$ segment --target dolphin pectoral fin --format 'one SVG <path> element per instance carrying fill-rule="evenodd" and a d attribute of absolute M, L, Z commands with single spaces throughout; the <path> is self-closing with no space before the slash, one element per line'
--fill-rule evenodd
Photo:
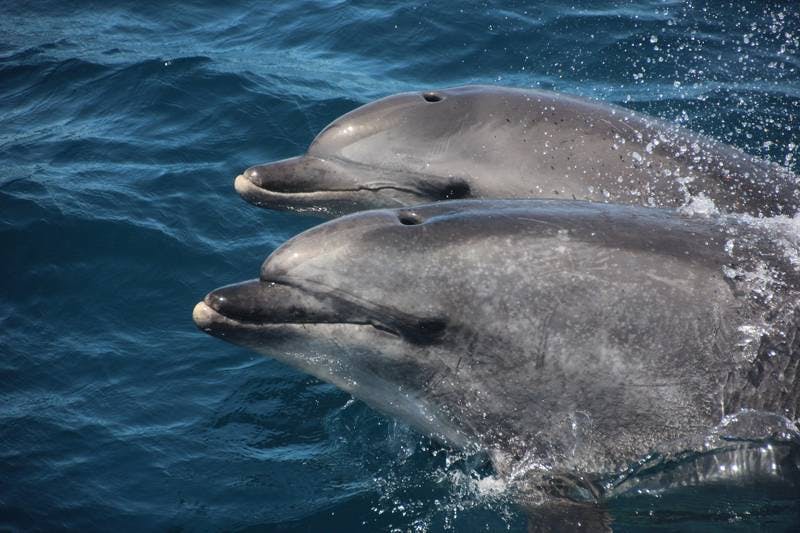
<path fill-rule="evenodd" d="M 532 505 L 522 507 L 528 517 L 528 533 L 562 532 L 608 532 L 612 531 L 611 525 L 612 519 L 606 508 L 602 504 L 575 502 L 567 500 L 555 501 L 536 506 Z"/>

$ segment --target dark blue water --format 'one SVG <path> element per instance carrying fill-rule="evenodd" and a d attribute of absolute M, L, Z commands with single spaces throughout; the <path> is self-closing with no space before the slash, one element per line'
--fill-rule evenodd
<path fill-rule="evenodd" d="M 800 171 L 800 16 L 797 1 L 775 2 L 501 2 L 404 2 L 389 6 L 379 1 L 201 2 L 175 6 L 153 1 L 122 2 L 0 1 L 0 359 L 0 529 L 371 531 L 525 529 L 525 515 L 474 479 L 489 474 L 487 466 L 429 442 L 328 385 L 194 330 L 190 309 L 211 288 L 256 276 L 261 262 L 283 240 L 319 222 L 311 217 L 260 210 L 241 201 L 232 190 L 233 176 L 252 164 L 300 154 L 322 126 L 360 104 L 396 92 L 473 83 L 549 88 L 614 102 L 674 120 Z M 619 529 L 790 529 L 798 515 L 792 495 L 768 488 L 721 487 L 622 497 L 611 503 Z"/>

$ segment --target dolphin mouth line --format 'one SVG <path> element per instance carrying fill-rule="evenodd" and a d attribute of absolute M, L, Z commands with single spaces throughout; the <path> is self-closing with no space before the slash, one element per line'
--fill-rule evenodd
<path fill-rule="evenodd" d="M 213 334 L 217 327 L 227 325 L 247 329 L 256 329 L 265 330 L 289 327 L 338 326 L 370 327 L 373 329 L 397 338 L 401 338 L 399 332 L 379 324 L 369 322 L 323 321 L 293 322 L 279 322 L 251 321 L 234 318 L 219 312 L 203 300 L 194 306 L 193 318 L 198 327 L 205 332 Z"/>
<path fill-rule="evenodd" d="M 283 322 L 251 321 L 238 318 L 234 318 L 219 312 L 204 301 L 197 303 L 192 314 L 198 326 L 205 331 L 213 333 L 215 323 L 225 323 L 232 325 L 250 329 L 277 329 L 282 327 L 335 326 L 368 326 L 376 330 L 393 336 L 401 339 L 399 332 L 379 324 L 369 322 L 325 321 L 304 321 L 293 322 L 289 321 Z M 203 320 L 210 315 L 213 321 Z M 215 314 L 219 318 L 214 317 Z"/>
<path fill-rule="evenodd" d="M 217 325 L 221 329 L 228 327 L 268 330 L 291 326 L 299 327 L 333 325 L 363 327 L 367 326 L 375 330 L 406 342 L 423 345 L 438 342 L 445 333 L 448 326 L 447 320 L 441 317 L 419 317 L 347 294 L 338 289 L 314 282 L 289 279 L 261 279 L 259 283 L 266 283 L 302 293 L 316 299 L 322 310 L 309 308 L 301 310 L 309 314 L 308 319 L 297 320 L 294 315 L 280 317 L 280 302 L 274 306 L 275 316 L 248 317 L 224 312 L 214 303 L 213 292 L 206 296 L 203 301 L 197 304 L 193 316 L 199 328 L 213 334 Z"/>
<path fill-rule="evenodd" d="M 374 329 L 394 336 L 398 338 L 402 338 L 400 331 L 378 321 L 366 319 L 356 319 L 350 320 L 342 319 L 331 309 L 330 319 L 312 320 L 281 320 L 277 315 L 275 320 L 268 320 L 238 316 L 233 316 L 225 313 L 216 307 L 207 294 L 204 300 L 197 304 L 193 314 L 198 324 L 204 322 L 204 330 L 213 330 L 213 324 L 218 323 L 247 328 L 267 329 L 288 326 L 304 326 L 327 325 L 352 326 L 369 326 Z M 309 291 L 295 285 L 273 281 L 268 282 L 311 294 Z M 352 302 L 346 302 L 351 306 L 359 307 Z M 199 323 L 197 318 L 201 319 Z"/>
<path fill-rule="evenodd" d="M 228 320 L 242 325 L 260 328 L 287 326 L 370 326 L 375 329 L 400 337 L 400 333 L 387 326 L 382 324 L 365 320 L 361 321 L 355 320 L 350 321 L 346 320 L 315 320 L 277 321 L 271 322 L 264 320 L 248 320 L 240 318 L 235 318 L 221 313 L 209 305 L 205 302 L 202 303 L 209 306 L 214 312 Z"/>
<path fill-rule="evenodd" d="M 250 192 L 254 190 L 279 198 L 289 198 L 323 196 L 330 194 L 334 195 L 338 193 L 377 192 L 384 190 L 391 190 L 402 192 L 419 196 L 423 196 L 420 191 L 410 188 L 402 187 L 391 185 L 362 186 L 351 188 L 334 188 L 314 190 L 296 191 L 286 192 L 267 188 L 255 183 L 243 174 L 239 174 L 235 179 L 234 184 L 235 188 L 240 194 Z"/>

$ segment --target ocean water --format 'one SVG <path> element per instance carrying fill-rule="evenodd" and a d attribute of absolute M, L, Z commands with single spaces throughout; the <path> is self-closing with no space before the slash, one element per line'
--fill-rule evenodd
<path fill-rule="evenodd" d="M 233 177 L 249 165 L 300 154 L 325 124 L 363 103 L 396 92 L 478 83 L 547 88 L 612 102 L 673 120 L 800 171 L 800 5 L 793 1 L 688 1 L 404 2 L 304 0 L 280 2 L 20 1 L 0 1 L 0 347 L 0 530 L 42 530 L 453 531 L 526 530 L 526 517 L 494 486 L 486 463 L 434 444 L 331 387 L 278 363 L 213 339 L 195 329 L 190 316 L 193 305 L 214 287 L 257 276 L 259 264 L 281 242 L 321 221 L 312 217 L 260 210 L 243 202 L 232 189 Z M 618 530 L 790 530 L 798 524 L 797 495 L 775 486 L 720 486 L 621 496 L 610 503 Z"/>

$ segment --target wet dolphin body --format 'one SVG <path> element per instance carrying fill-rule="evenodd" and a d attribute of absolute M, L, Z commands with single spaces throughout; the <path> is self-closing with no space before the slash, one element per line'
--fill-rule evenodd
<path fill-rule="evenodd" d="M 400 93 L 363 106 L 335 120 L 316 137 L 305 155 L 249 168 L 234 181 L 237 191 L 248 201 L 269 208 L 286 208 L 335 215 L 370 208 L 407 206 L 448 199 L 485 198 L 559 198 L 660 207 L 680 207 L 699 194 L 711 199 L 721 211 L 759 215 L 794 214 L 800 205 L 798 177 L 782 167 L 676 125 L 617 106 L 552 92 L 485 86 L 468 86 L 423 93 Z"/>
<path fill-rule="evenodd" d="M 656 452 L 662 456 L 707 447 L 709 436 L 729 432 L 737 439 L 762 439 L 779 434 L 795 436 L 800 397 L 800 297 L 800 275 L 797 270 L 798 236 L 773 221 L 734 217 L 690 218 L 668 210 L 557 200 L 440 202 L 410 209 L 368 211 L 354 214 L 315 227 L 281 245 L 263 264 L 259 279 L 216 289 L 194 308 L 194 321 L 205 332 L 280 360 L 331 383 L 428 434 L 458 446 L 475 446 L 488 451 L 499 474 L 513 478 L 523 471 L 535 486 L 559 486 L 566 498 L 600 498 L 610 487 L 603 482 Z"/>

